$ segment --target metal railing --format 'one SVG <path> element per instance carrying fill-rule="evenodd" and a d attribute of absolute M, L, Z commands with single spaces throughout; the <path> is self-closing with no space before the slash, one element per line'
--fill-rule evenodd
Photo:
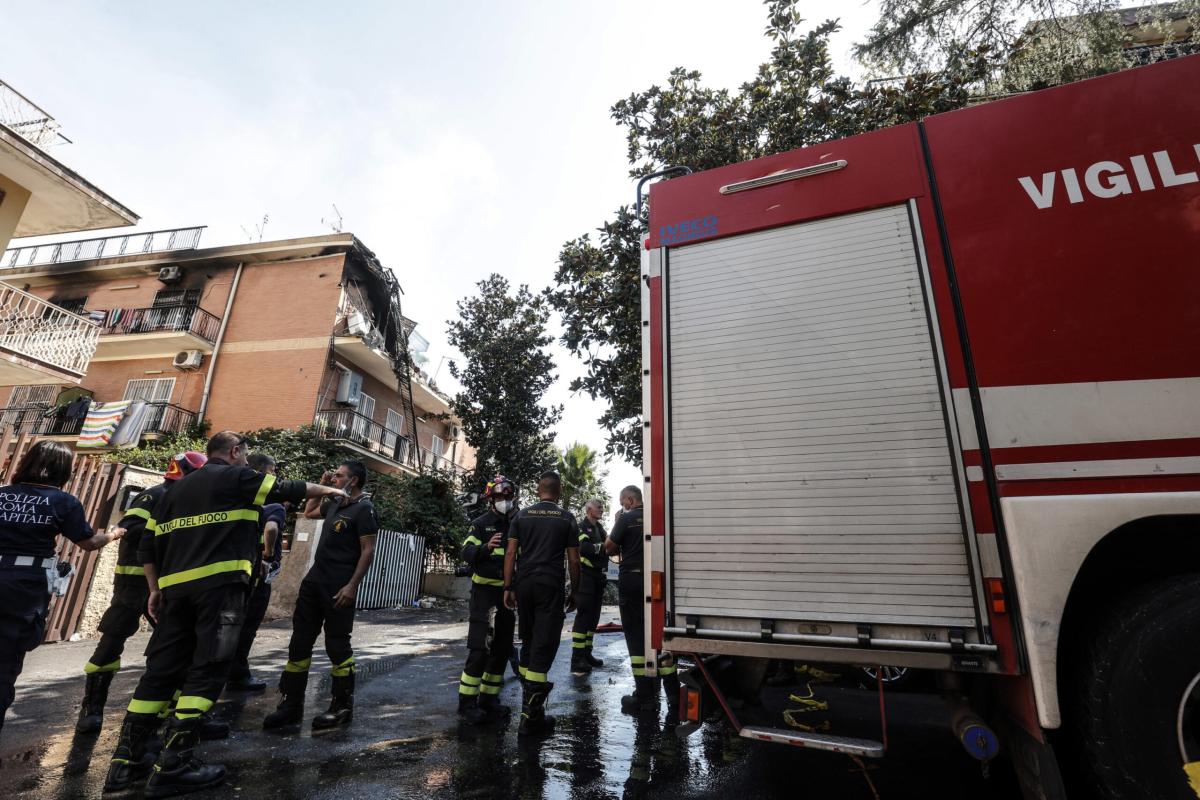
<path fill-rule="evenodd" d="M 318 436 L 329 440 L 349 442 L 389 459 L 401 465 L 415 468 L 415 449 L 410 447 L 410 441 L 399 433 L 357 412 L 344 409 L 332 409 L 318 412 L 315 423 Z"/>
<path fill-rule="evenodd" d="M 146 308 L 95 310 L 90 312 L 93 322 L 99 325 L 104 335 L 115 335 L 166 332 L 189 332 L 210 343 L 215 343 L 220 326 L 220 318 L 194 305 L 177 305 Z"/>
<path fill-rule="evenodd" d="M 66 417 L 62 409 L 47 405 L 27 405 L 0 409 L 0 429 L 11 425 L 17 433 L 44 436 L 77 436 L 81 432 L 85 417 Z M 196 423 L 197 414 L 172 403 L 162 402 L 148 402 L 148 417 L 141 434 L 169 434 L 182 432 Z"/>
<path fill-rule="evenodd" d="M 5 250 L 0 259 L 0 269 L 10 269 L 126 255 L 155 253 L 196 248 L 206 225 L 188 228 L 170 229 L 12 248 Z"/>
<path fill-rule="evenodd" d="M 80 376 L 86 372 L 97 345 L 99 333 L 98 328 L 82 316 L 66 311 L 45 300 L 0 282 L 0 349 L 5 349 L 19 356 Z"/>
<path fill-rule="evenodd" d="M 427 448 L 421 448 L 422 452 L 423 462 L 426 467 L 451 473 L 457 477 L 461 477 L 467 474 L 467 470 L 449 459 L 442 456 L 437 455 Z"/>

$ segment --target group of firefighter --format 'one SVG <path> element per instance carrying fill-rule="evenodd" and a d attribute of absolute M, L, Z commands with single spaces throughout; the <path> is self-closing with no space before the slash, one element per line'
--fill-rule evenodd
<path fill-rule="evenodd" d="M 26 653 L 41 641 L 58 563 L 53 544 L 59 533 L 88 551 L 119 541 L 113 599 L 100 624 L 101 639 L 85 667 L 85 689 L 75 730 L 83 736 L 100 731 L 106 700 L 126 642 L 146 617 L 154 629 L 146 650 L 146 667 L 130 700 L 106 777 L 106 793 L 144 783 L 146 797 L 166 797 L 205 789 L 223 782 L 226 768 L 201 762 L 194 754 L 199 740 L 224 738 L 230 728 L 208 714 L 223 690 L 263 691 L 267 685 L 252 678 L 246 660 L 269 601 L 271 579 L 278 573 L 287 508 L 324 522 L 312 563 L 299 588 L 287 658 L 279 679 L 279 705 L 262 723 L 267 730 L 300 725 L 314 644 L 323 629 L 331 666 L 331 707 L 311 721 L 314 729 L 338 727 L 352 721 L 355 668 L 351 639 L 357 590 L 372 561 L 378 527 L 362 463 L 349 459 L 316 483 L 279 479 L 270 455 L 250 452 L 246 438 L 226 430 L 209 439 L 206 453 L 184 452 L 171 459 L 162 483 L 138 493 L 112 532 L 94 533 L 77 499 L 62 490 L 70 478 L 73 455 L 65 444 L 39 441 L 23 456 L 11 485 L 0 487 L 0 505 L 12 510 L 0 516 L 0 586 L 10 601 L 0 608 L 0 731 Z M 619 609 L 635 682 L 634 692 L 620 701 L 631 715 L 658 710 L 660 682 L 666 691 L 669 719 L 677 715 L 679 683 L 669 656 L 646 670 L 642 570 L 642 496 L 637 486 L 626 486 L 612 533 L 604 534 L 600 499 L 588 502 L 582 522 L 561 506 L 562 484 L 559 474 L 547 471 L 537 480 L 536 502 L 519 509 L 517 486 L 498 474 L 483 494 L 487 510 L 474 521 L 461 553 L 471 572 L 468 654 L 460 679 L 458 712 L 464 724 L 479 725 L 507 718 L 509 710 L 498 701 L 510 658 L 524 686 L 518 735 L 541 736 L 554 730 L 544 705 L 554 685 L 548 679 L 567 613 L 577 609 L 572 635 L 571 673 L 582 678 L 604 662 L 592 655 L 610 557 L 619 555 Z M 514 631 L 519 628 L 521 647 L 514 659 Z"/>

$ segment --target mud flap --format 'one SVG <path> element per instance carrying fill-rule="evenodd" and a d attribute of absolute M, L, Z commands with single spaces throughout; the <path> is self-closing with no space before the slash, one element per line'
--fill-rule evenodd
<path fill-rule="evenodd" d="M 1023 800 L 1068 800 L 1057 757 L 1050 742 L 1037 740 L 1019 725 L 1002 718 L 996 720 L 1002 738 L 1006 743 L 1021 788 Z"/>

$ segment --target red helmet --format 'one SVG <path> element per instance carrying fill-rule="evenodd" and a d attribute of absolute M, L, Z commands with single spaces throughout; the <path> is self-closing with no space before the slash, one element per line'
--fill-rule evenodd
<path fill-rule="evenodd" d="M 487 485 L 484 494 L 485 499 L 493 500 L 503 496 L 514 500 L 516 496 L 516 487 L 512 482 L 502 475 L 498 474 Z"/>
<path fill-rule="evenodd" d="M 176 455 L 172 458 L 164 475 L 164 479 L 168 481 L 174 481 L 205 465 L 208 459 L 204 454 L 193 451 L 187 451 Z"/>

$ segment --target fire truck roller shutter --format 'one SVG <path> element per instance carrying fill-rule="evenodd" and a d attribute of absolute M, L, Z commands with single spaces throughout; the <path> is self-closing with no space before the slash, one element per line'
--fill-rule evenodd
<path fill-rule="evenodd" d="M 946 427 L 936 352 L 930 334 L 925 295 L 907 209 L 896 206 L 689 245 L 668 251 L 670 527 L 673 579 L 672 610 L 676 615 L 976 628 L 972 575 Z"/>

